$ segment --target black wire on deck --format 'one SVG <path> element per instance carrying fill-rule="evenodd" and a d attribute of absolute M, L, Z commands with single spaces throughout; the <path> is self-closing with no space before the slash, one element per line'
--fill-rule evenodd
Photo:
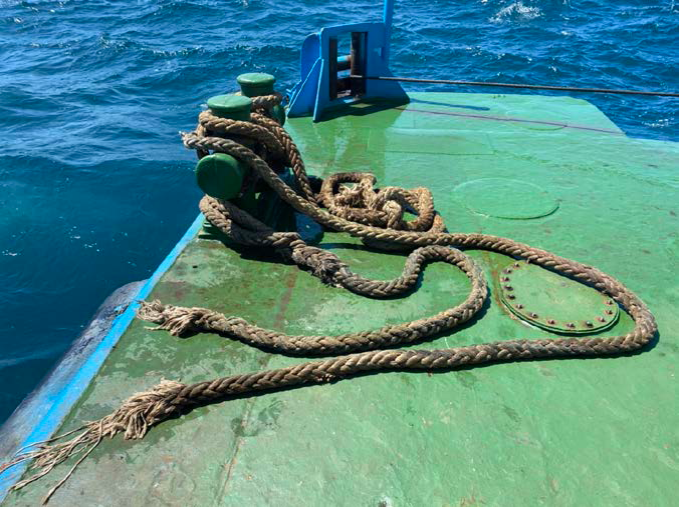
<path fill-rule="evenodd" d="M 377 76 L 366 76 L 350 75 L 351 78 L 374 80 L 410 82 L 417 83 L 447 84 L 452 85 L 484 86 L 493 87 L 516 88 L 543 90 L 602 93 L 652 96 L 671 97 L 679 97 L 679 93 L 671 92 L 644 91 L 596 88 L 588 88 L 557 86 L 502 83 L 490 82 L 477 82 L 453 80 L 420 79 L 412 78 Z"/>

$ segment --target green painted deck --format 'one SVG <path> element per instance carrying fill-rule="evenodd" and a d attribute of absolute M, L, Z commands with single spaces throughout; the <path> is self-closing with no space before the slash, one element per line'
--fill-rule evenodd
<path fill-rule="evenodd" d="M 304 118 L 290 120 L 287 125 L 300 146 L 310 171 L 322 176 L 336 171 L 373 170 L 381 185 L 428 186 L 450 230 L 488 233 L 510 237 L 595 266 L 622 280 L 648 303 L 660 323 L 659 342 L 643 353 L 619 358 L 517 362 L 442 373 L 385 373 L 223 402 L 157 426 L 141 441 L 108 440 L 102 444 L 54 496 L 49 505 L 206 506 L 552 506 L 598 505 L 675 506 L 679 473 L 679 405 L 677 367 L 679 359 L 679 238 L 679 144 L 629 139 L 593 105 L 570 97 L 416 93 L 408 106 L 379 111 L 356 106 L 350 115 L 315 124 Z M 464 300 L 469 286 L 464 276 L 447 265 L 428 266 L 419 289 L 406 298 L 384 301 L 369 300 L 323 284 L 308 273 L 269 257 L 235 251 L 218 242 L 195 238 L 157 286 L 151 298 L 186 306 L 208 306 L 290 334 L 338 333 L 373 328 L 429 315 Z M 294 364 L 305 359 L 274 355 L 210 334 L 181 339 L 147 329 L 145 322 L 135 321 L 62 426 L 66 430 L 109 413 L 125 398 L 166 378 L 194 382 L 237 373 Z M 491 283 L 490 305 L 480 317 L 459 331 L 415 346 L 422 348 L 444 348 L 493 340 L 551 336 L 547 331 L 525 326 L 502 307 L 495 275 L 510 259 L 476 250 L 470 254 L 484 266 Z M 387 279 L 401 272 L 404 255 L 370 252 L 345 234 L 328 233 L 322 242 L 363 275 Z M 37 505 L 41 497 L 69 469 L 63 464 L 49 476 L 8 497 L 7 505 Z M 608 335 L 631 328 L 630 318 L 624 314 Z M 515 212 L 543 216 L 531 220 L 495 217 Z M 498 189 L 491 199 L 474 188 L 478 184 Z"/>

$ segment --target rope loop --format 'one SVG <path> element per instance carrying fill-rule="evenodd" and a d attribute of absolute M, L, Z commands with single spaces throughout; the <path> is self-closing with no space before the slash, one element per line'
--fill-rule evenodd
<path fill-rule="evenodd" d="M 227 153 L 248 166 L 257 178 L 272 188 L 291 207 L 329 229 L 351 235 L 378 249 L 409 249 L 402 274 L 391 280 L 374 280 L 357 275 L 331 251 L 306 244 L 296 232 L 278 232 L 230 202 L 203 196 L 199 207 L 208 221 L 233 241 L 242 245 L 270 248 L 327 283 L 373 299 L 401 296 L 415 288 L 425 264 L 443 261 L 461 270 L 469 279 L 470 291 L 465 301 L 435 315 L 376 329 L 337 335 L 293 336 L 253 325 L 242 319 L 203 308 L 187 308 L 142 301 L 138 316 L 177 336 L 211 332 L 257 347 L 291 355 L 336 357 L 278 369 L 229 376 L 190 385 L 165 380 L 150 390 L 130 397 L 115 413 L 81 427 L 82 433 L 69 441 L 39 446 L 16 457 L 5 468 L 32 458 L 35 474 L 11 487 L 16 490 L 36 480 L 73 455 L 83 453 L 69 473 L 48 494 L 46 500 L 70 476 L 77 465 L 103 440 L 122 432 L 126 438 L 142 438 L 153 425 L 199 406 L 219 402 L 230 396 L 280 388 L 338 380 L 359 373 L 399 369 L 418 370 L 444 369 L 502 361 L 563 357 L 596 357 L 637 351 L 649 343 L 658 329 L 654 318 L 645 303 L 619 281 L 597 269 L 511 239 L 476 233 L 449 233 L 434 207 L 432 193 L 426 188 L 405 189 L 397 187 L 375 188 L 376 179 L 371 173 L 337 173 L 325 179 L 317 193 L 313 190 L 299 151 L 287 132 L 271 117 L 271 108 L 280 103 L 280 95 L 253 98 L 254 110 L 250 123 L 214 117 L 208 110 L 200 114 L 196 131 L 182 135 L 183 145 L 203 156 L 211 152 Z M 483 249 L 527 261 L 589 285 L 613 298 L 634 320 L 634 328 L 626 334 L 609 337 L 590 336 L 532 340 L 502 340 L 437 350 L 400 350 L 393 347 L 448 333 L 473 318 L 486 303 L 488 291 L 484 273 L 461 249 Z M 297 188 L 287 185 L 274 170 L 277 163 L 291 168 Z M 66 433 L 49 441 L 59 441 Z M 416 217 L 409 221 L 406 213 Z"/>

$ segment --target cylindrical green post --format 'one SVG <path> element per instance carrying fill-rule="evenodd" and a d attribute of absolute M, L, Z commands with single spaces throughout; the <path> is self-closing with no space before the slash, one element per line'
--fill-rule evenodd
<path fill-rule="evenodd" d="M 247 211 L 254 211 L 254 191 L 242 188 L 249 168 L 230 155 L 222 153 L 215 153 L 201 158 L 196 166 L 195 172 L 198 185 L 206 194 L 216 198 L 227 200 L 238 200 L 248 204 L 242 208 L 251 208 Z M 210 98 L 207 103 L 211 111 L 215 116 L 240 121 L 249 121 L 252 102 L 248 97 L 233 95 L 221 95 Z M 245 194 L 253 195 L 241 195 L 245 189 Z"/>
<path fill-rule="evenodd" d="M 241 88 L 242 95 L 248 97 L 254 97 L 274 94 L 275 76 L 265 73 L 246 73 L 238 76 L 237 81 Z M 284 108 L 279 105 L 273 107 L 272 113 L 282 126 L 286 119 Z"/>
<path fill-rule="evenodd" d="M 240 121 L 249 121 L 252 103 L 249 97 L 236 95 L 220 95 L 212 97 L 208 100 L 207 104 L 212 113 L 218 117 L 227 118 Z"/>
<path fill-rule="evenodd" d="M 231 156 L 223 153 L 216 153 L 204 157 L 200 159 L 195 168 L 196 180 L 199 186 L 206 194 L 219 199 L 233 199 L 239 197 L 243 184 L 247 168 Z"/>
<path fill-rule="evenodd" d="M 265 95 L 270 95 L 274 93 L 275 76 L 265 73 L 246 73 L 238 76 L 237 81 L 241 88 L 241 93 L 247 97 L 253 97 Z"/>

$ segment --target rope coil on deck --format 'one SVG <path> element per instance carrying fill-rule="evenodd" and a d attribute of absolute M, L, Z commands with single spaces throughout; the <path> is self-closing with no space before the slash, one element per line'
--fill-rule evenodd
<path fill-rule="evenodd" d="M 394 370 L 434 370 L 501 361 L 564 357 L 587 357 L 613 355 L 638 350 L 650 342 L 657 329 L 655 319 L 643 302 L 620 282 L 597 269 L 510 239 L 490 235 L 446 232 L 442 218 L 435 212 L 431 192 L 424 188 L 409 190 L 393 187 L 374 190 L 375 177 L 368 173 L 338 173 L 326 179 L 317 194 L 308 178 L 299 151 L 287 132 L 266 111 L 281 101 L 278 95 L 257 98 L 251 123 L 218 118 L 206 110 L 200 114 L 197 130 L 183 135 L 184 145 L 204 156 L 212 152 L 227 153 L 247 166 L 289 205 L 329 229 L 344 232 L 368 242 L 373 247 L 409 249 L 402 276 L 386 281 L 367 279 L 356 274 L 333 253 L 307 244 L 296 232 L 278 232 L 230 202 L 205 196 L 199 206 L 208 221 L 234 242 L 244 245 L 272 248 L 301 267 L 306 268 L 325 282 L 368 297 L 380 298 L 402 294 L 415 286 L 425 264 L 444 261 L 463 271 L 471 282 L 471 290 L 465 302 L 430 317 L 368 331 L 331 336 L 292 336 L 258 327 L 242 319 L 203 308 L 187 308 L 142 301 L 138 316 L 177 336 L 199 333 L 216 333 L 251 345 L 288 354 L 311 356 L 347 354 L 272 370 L 234 375 L 189 385 L 167 380 L 146 392 L 136 394 L 123 403 L 119 409 L 100 420 L 85 424 L 80 434 L 68 442 L 52 443 L 56 438 L 16 457 L 7 467 L 35 457 L 32 469 L 37 472 L 12 487 L 17 490 L 41 477 L 74 454 L 82 454 L 71 470 L 47 495 L 45 502 L 101 440 L 123 432 L 126 439 L 143 438 L 151 426 L 200 406 L 222 401 L 229 397 L 266 390 L 332 381 L 363 372 Z M 633 331 L 620 336 L 498 341 L 438 350 L 379 349 L 414 342 L 452 329 L 472 318 L 483 306 L 488 293 L 485 279 L 479 267 L 459 249 L 483 249 L 522 259 L 588 284 L 616 300 L 636 322 Z M 292 168 L 297 189 L 286 184 L 270 166 L 278 164 Z M 219 135 L 242 136 L 257 142 L 253 149 Z M 410 223 L 403 218 L 406 210 L 418 216 Z"/>

